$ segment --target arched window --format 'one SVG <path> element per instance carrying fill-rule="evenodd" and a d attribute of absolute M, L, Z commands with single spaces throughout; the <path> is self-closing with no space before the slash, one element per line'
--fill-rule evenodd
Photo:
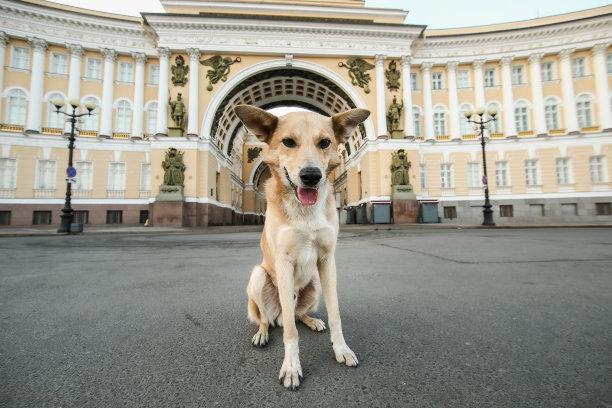
<path fill-rule="evenodd" d="M 52 102 L 55 98 L 59 98 L 65 100 L 62 94 L 58 93 L 53 93 L 48 96 L 47 101 L 47 127 L 52 128 L 56 128 L 63 129 L 64 125 L 64 116 L 62 113 L 58 113 L 56 108 Z"/>
<path fill-rule="evenodd" d="M 465 116 L 465 112 L 473 109 L 471 107 L 469 104 L 463 104 L 460 108 L 461 135 L 471 135 L 475 133 L 473 123 L 469 122 Z"/>
<path fill-rule="evenodd" d="M 445 109 L 441 106 L 435 107 L 433 112 L 434 118 L 434 132 L 435 136 L 442 136 L 447 134 L 446 129 L 446 113 Z"/>
<path fill-rule="evenodd" d="M 488 123 L 489 134 L 496 134 L 501 133 L 501 109 L 498 103 L 492 102 L 487 105 L 486 112 L 492 109 L 498 110 L 494 120 Z M 487 112 L 486 116 L 487 120 L 490 119 Z"/>
<path fill-rule="evenodd" d="M 524 101 L 519 101 L 515 103 L 515 118 L 517 131 L 520 132 L 529 131 L 529 109 L 527 103 Z"/>
<path fill-rule="evenodd" d="M 576 101 L 576 105 L 579 124 L 579 128 L 592 127 L 594 122 L 593 118 L 592 105 L 591 97 L 588 95 L 584 94 L 577 97 Z"/>
<path fill-rule="evenodd" d="M 420 110 L 416 107 L 412 107 L 413 126 L 414 132 L 414 136 L 422 136 L 421 127 L 421 119 Z"/>
<path fill-rule="evenodd" d="M 144 133 L 151 134 L 155 134 L 156 132 L 157 116 L 157 112 L 158 106 L 157 102 L 153 102 L 148 105 L 147 112 L 146 132 Z"/>
<path fill-rule="evenodd" d="M 26 101 L 27 99 L 26 94 L 23 90 L 19 89 L 13 89 L 7 94 L 7 99 L 6 118 L 7 124 L 24 126 L 26 118 Z"/>
<path fill-rule="evenodd" d="M 116 112 L 116 132 L 121 133 L 129 133 L 131 125 L 131 106 L 129 102 L 125 100 L 121 100 L 117 105 Z"/>
<path fill-rule="evenodd" d="M 547 98 L 545 102 L 545 116 L 546 120 L 547 130 L 560 129 L 559 112 L 559 108 L 558 101 L 554 98 Z"/>
<path fill-rule="evenodd" d="M 98 131 L 100 106 L 99 102 L 96 98 L 92 97 L 88 97 L 84 99 L 83 104 L 90 102 L 94 104 L 96 107 L 91 113 L 91 115 L 86 115 L 82 117 L 82 122 L 81 129 L 88 131 Z"/>

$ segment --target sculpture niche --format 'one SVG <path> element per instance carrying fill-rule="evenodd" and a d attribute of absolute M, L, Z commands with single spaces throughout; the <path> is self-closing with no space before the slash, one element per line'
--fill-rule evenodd
<path fill-rule="evenodd" d="M 164 171 L 164 175 L 163 184 L 160 186 L 159 193 L 156 200 L 163 201 L 182 201 L 186 166 L 183 161 L 183 157 L 184 153 L 174 148 L 169 148 L 165 155 L 165 160 L 160 164 Z"/>
<path fill-rule="evenodd" d="M 408 159 L 407 153 L 402 148 L 392 155 L 390 170 L 391 170 L 392 192 L 392 201 L 394 222 L 398 224 L 409 223 L 415 223 L 418 219 L 418 204 L 410 180 L 409 171 L 411 167 L 411 163 Z"/>
<path fill-rule="evenodd" d="M 186 112 L 186 107 L 182 99 L 182 94 L 178 93 L 176 101 L 172 101 L 170 96 L 168 101 L 170 108 L 171 117 L 174 122 L 175 126 L 169 128 L 168 136 L 177 137 L 183 136 L 183 132 L 184 120 Z"/>
<path fill-rule="evenodd" d="M 393 102 L 389 108 L 387 116 L 387 126 L 392 138 L 404 138 L 403 129 L 400 129 L 400 121 L 403 108 L 404 107 L 403 102 L 401 104 L 397 103 L 397 99 L 394 95 Z"/>

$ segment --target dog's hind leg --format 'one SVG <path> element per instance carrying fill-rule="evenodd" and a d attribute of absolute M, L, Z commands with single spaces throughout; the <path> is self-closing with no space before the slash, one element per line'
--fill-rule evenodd
<path fill-rule="evenodd" d="M 322 332 L 326 331 L 325 323 L 320 319 L 314 318 L 306 314 L 308 312 L 317 310 L 321 292 L 321 287 L 318 276 L 315 276 L 311 282 L 299 291 L 298 296 L 296 310 L 296 317 L 313 331 Z"/>
<path fill-rule="evenodd" d="M 280 307 L 276 288 L 270 280 L 265 270 L 259 265 L 253 269 L 247 288 L 248 302 L 248 314 L 249 320 L 259 325 L 259 329 L 252 339 L 252 344 L 259 347 L 265 346 L 269 340 L 269 335 L 268 331 L 270 324 L 274 325 L 274 322 L 280 311 Z"/>

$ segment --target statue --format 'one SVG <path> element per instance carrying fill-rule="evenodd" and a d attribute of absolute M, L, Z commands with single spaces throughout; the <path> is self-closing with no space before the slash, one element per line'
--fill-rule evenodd
<path fill-rule="evenodd" d="M 375 66 L 360 58 L 349 58 L 346 63 L 340 62 L 338 64 L 339 67 L 344 67 L 348 69 L 349 76 L 350 76 L 352 85 L 362 87 L 365 93 L 370 93 L 369 83 L 371 79 L 370 74 L 365 71 L 372 70 Z"/>
<path fill-rule="evenodd" d="M 171 148 L 166 152 L 165 159 L 161 164 L 164 171 L 164 185 L 171 186 L 183 186 L 184 182 L 184 172 L 186 168 L 183 162 L 183 152 L 178 151 L 176 148 Z"/>
<path fill-rule="evenodd" d="M 394 96 L 393 101 L 389 108 L 387 116 L 387 125 L 390 131 L 393 133 L 393 131 L 399 130 L 399 126 L 403 107 L 403 102 L 398 105 L 396 96 Z"/>
<path fill-rule="evenodd" d="M 209 66 L 213 68 L 207 71 L 206 77 L 209 78 L 209 83 L 206 89 L 209 91 L 212 91 L 213 87 L 212 85 L 217 83 L 219 80 L 226 81 L 229 73 L 230 73 L 230 65 L 231 65 L 237 62 L 241 62 L 241 58 L 237 57 L 233 60 L 229 57 L 224 57 L 217 55 L 204 60 L 199 61 L 202 65 Z"/>
<path fill-rule="evenodd" d="M 400 71 L 397 70 L 397 66 L 396 61 L 392 60 L 389 65 L 389 69 L 385 73 L 387 80 L 387 86 L 389 90 L 393 91 L 397 91 L 400 86 L 400 75 L 401 77 Z"/>
<path fill-rule="evenodd" d="M 175 124 L 176 128 L 182 129 L 184 122 L 184 117 L 186 112 L 186 108 L 184 103 L 181 99 L 181 93 L 178 93 L 177 100 L 173 101 L 172 102 L 169 96 L 169 105 L 171 109 L 171 117 Z"/>
<path fill-rule="evenodd" d="M 257 158 L 262 150 L 262 148 L 260 147 L 252 147 L 254 148 L 249 148 L 247 152 L 248 156 L 248 163 L 250 163 Z"/>
<path fill-rule="evenodd" d="M 176 86 L 183 86 L 187 83 L 188 79 L 186 76 L 189 72 L 189 66 L 185 64 L 184 58 L 180 55 L 175 58 L 175 65 L 172 66 L 171 69 L 173 75 L 171 79 L 172 83 Z"/>
<path fill-rule="evenodd" d="M 407 156 L 406 152 L 402 148 L 392 155 L 391 173 L 392 185 L 410 185 L 409 176 L 409 170 L 411 166 L 411 162 L 407 160 Z"/>

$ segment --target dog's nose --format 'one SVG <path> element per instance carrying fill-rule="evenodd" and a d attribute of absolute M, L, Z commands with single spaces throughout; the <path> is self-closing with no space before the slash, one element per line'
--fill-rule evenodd
<path fill-rule="evenodd" d="M 322 174 L 319 168 L 313 167 L 307 167 L 300 170 L 299 176 L 301 180 L 306 186 L 310 187 L 315 186 L 319 182 L 322 177 Z"/>

